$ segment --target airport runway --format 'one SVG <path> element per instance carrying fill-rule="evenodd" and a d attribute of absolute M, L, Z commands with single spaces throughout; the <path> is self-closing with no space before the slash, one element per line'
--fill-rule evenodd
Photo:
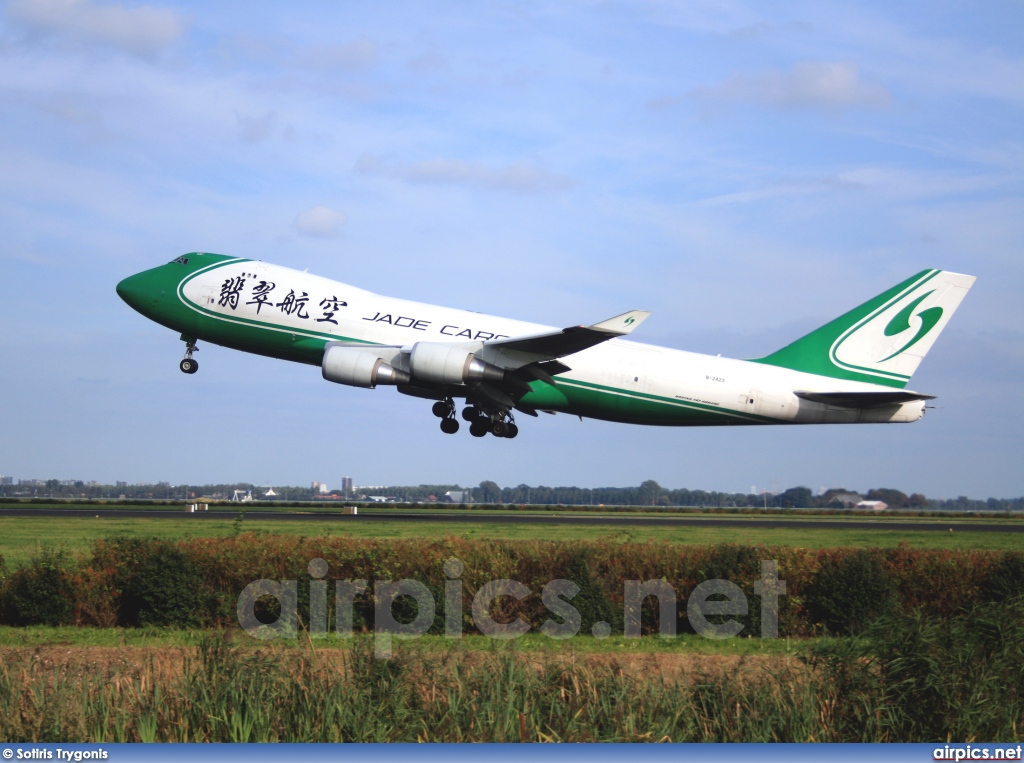
<path fill-rule="evenodd" d="M 1024 533 L 1024 522 L 983 522 L 964 524 L 955 520 L 900 521 L 749 518 L 713 516 L 637 516 L 628 514 L 594 516 L 581 512 L 541 514 L 507 513 L 452 513 L 439 511 L 377 512 L 362 509 L 360 514 L 349 515 L 333 512 L 250 511 L 246 517 L 251 520 L 261 520 L 356 522 L 379 521 L 407 522 L 509 524 L 556 524 L 606 526 L 627 528 L 649 526 L 740 527 L 776 530 L 780 528 L 951 532 L 949 531 Z M 174 518 L 201 521 L 205 519 L 234 519 L 238 513 L 232 510 L 217 510 L 189 513 L 183 511 L 150 509 L 129 509 L 119 510 L 92 508 L 60 509 L 0 508 L 0 517 L 33 517 Z"/>

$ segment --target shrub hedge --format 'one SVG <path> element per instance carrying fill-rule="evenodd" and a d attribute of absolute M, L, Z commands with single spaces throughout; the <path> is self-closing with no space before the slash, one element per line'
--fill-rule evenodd
<path fill-rule="evenodd" d="M 700 582 L 725 578 L 740 587 L 749 602 L 742 635 L 760 635 L 761 600 L 756 592 L 762 561 L 774 560 L 786 589 L 779 601 L 779 636 L 804 636 L 825 633 L 858 633 L 874 616 L 917 610 L 929 616 L 952 616 L 982 602 L 1001 602 L 1024 595 L 1024 552 L 1005 552 L 896 549 L 866 550 L 843 548 L 816 550 L 787 547 L 724 545 L 683 545 L 664 542 L 625 543 L 610 539 L 593 541 L 399 540 L 259 535 L 250 533 L 228 538 L 197 538 L 174 542 L 159 539 L 113 538 L 96 541 L 91 552 L 75 557 L 59 550 L 43 549 L 23 567 L 0 574 L 0 620 L 3 624 L 162 625 L 197 627 L 235 624 L 237 599 L 247 584 L 259 579 L 297 581 L 300 622 L 309 623 L 309 561 L 320 558 L 328 563 L 325 580 L 366 580 L 367 590 L 353 600 L 353 627 L 368 630 L 374 622 L 374 585 L 379 581 L 417 580 L 426 585 L 436 603 L 432 632 L 444 632 L 445 561 L 454 557 L 462 562 L 463 630 L 476 632 L 471 612 L 473 597 L 486 582 L 507 578 L 525 584 L 531 593 L 523 598 L 501 597 L 492 605 L 491 617 L 506 622 L 520 616 L 535 630 L 552 616 L 540 599 L 544 584 L 557 579 L 571 580 L 580 590 L 572 601 L 581 614 L 581 633 L 590 633 L 595 623 L 608 622 L 614 634 L 623 632 L 624 581 L 665 581 L 676 593 L 677 632 L 687 631 L 686 598 Z M 660 632 L 660 608 L 650 596 L 641 605 L 643 633 Z M 417 604 L 409 597 L 398 597 L 392 611 L 397 620 L 407 622 L 416 616 Z M 328 624 L 335 623 L 333 585 L 328 584 Z"/>
<path fill-rule="evenodd" d="M 76 590 L 71 580 L 71 570 L 73 563 L 66 551 L 49 547 L 44 547 L 31 557 L 26 566 L 17 570 L 5 580 L 2 597 L 4 621 L 13 625 L 46 625 L 55 626 L 71 624 L 72 620 Z"/>

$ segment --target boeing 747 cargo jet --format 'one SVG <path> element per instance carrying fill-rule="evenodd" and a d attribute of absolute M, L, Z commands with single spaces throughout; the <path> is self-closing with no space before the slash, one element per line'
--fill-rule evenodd
<path fill-rule="evenodd" d="M 650 314 L 636 309 L 595 324 L 562 329 L 382 296 L 337 281 L 258 261 L 196 251 L 123 280 L 116 287 L 121 298 L 144 316 L 179 333 L 187 348 L 179 368 L 188 375 L 197 372 L 197 342 L 201 340 L 252 353 L 319 366 L 327 381 L 358 387 L 394 386 L 401 393 L 431 400 L 443 433 L 459 431 L 455 400 L 465 400 L 461 415 L 473 436 L 515 437 L 519 432 L 512 413 L 558 412 L 624 423 L 677 426 L 838 423 L 905 423 L 920 419 L 931 396 L 905 389 L 908 381 L 976 279 L 970 276 L 930 269 L 917 274 L 763 359 L 739 360 L 703 355 L 625 340 Z"/>

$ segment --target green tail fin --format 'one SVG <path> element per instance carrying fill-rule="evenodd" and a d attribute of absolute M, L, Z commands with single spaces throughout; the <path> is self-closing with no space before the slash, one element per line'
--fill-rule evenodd
<path fill-rule="evenodd" d="M 754 361 L 833 378 L 866 382 L 900 388 L 904 387 L 974 282 L 976 277 L 930 269 L 921 272 L 772 354 Z"/>

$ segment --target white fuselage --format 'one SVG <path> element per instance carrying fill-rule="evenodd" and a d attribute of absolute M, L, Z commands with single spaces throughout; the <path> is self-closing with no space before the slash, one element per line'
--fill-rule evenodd
<path fill-rule="evenodd" d="M 184 304 L 208 318 L 245 328 L 286 334 L 295 342 L 328 338 L 382 345 L 410 345 L 421 341 L 467 343 L 486 353 L 484 342 L 494 339 L 533 335 L 554 330 L 549 326 L 378 295 L 337 281 L 262 262 L 240 260 L 199 273 L 183 283 L 178 292 Z M 923 400 L 871 408 L 835 407 L 798 398 L 793 391 L 867 391 L 891 388 L 860 382 L 825 377 L 761 363 L 710 356 L 614 338 L 561 359 L 572 369 L 557 376 L 559 382 L 601 387 L 603 394 L 645 400 L 657 397 L 659 405 L 719 413 L 723 423 L 813 423 L 912 422 L 924 414 Z M 225 286 L 232 278 L 245 281 L 236 301 L 224 300 Z M 261 283 L 274 285 L 261 300 L 253 297 L 253 287 Z M 643 421 L 652 424 L 677 422 Z"/>

